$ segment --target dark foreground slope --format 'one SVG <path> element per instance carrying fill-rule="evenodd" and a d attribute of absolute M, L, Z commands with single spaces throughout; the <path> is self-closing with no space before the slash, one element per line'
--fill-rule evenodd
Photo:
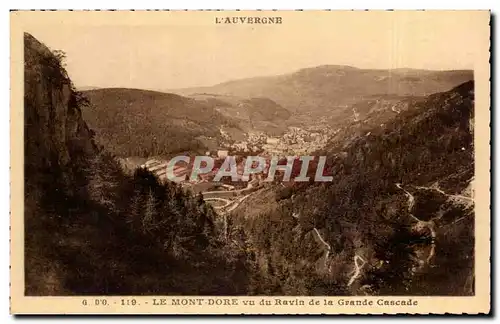
<path fill-rule="evenodd" d="M 345 147 L 334 142 L 325 152 L 331 157 L 329 168 L 334 182 L 294 187 L 289 193 L 279 194 L 280 185 L 248 200 L 233 218 L 234 236 L 238 237 L 243 232 L 250 249 L 254 251 L 258 279 L 252 280 L 251 292 L 263 294 L 281 294 L 432 295 L 474 295 L 474 220 L 472 196 L 472 185 L 474 174 L 473 124 L 474 82 L 467 82 L 447 92 L 431 95 L 422 100 L 412 103 L 413 107 L 401 113 L 384 127 L 379 127 L 354 139 Z"/>
<path fill-rule="evenodd" d="M 138 294 L 243 294 L 246 290 L 245 256 L 221 245 L 216 227 L 218 221 L 212 209 L 201 199 L 192 196 L 173 184 L 160 184 L 154 176 L 144 170 L 137 170 L 133 176 L 125 176 L 113 157 L 95 145 L 92 132 L 83 120 L 80 107 L 83 102 L 81 95 L 75 91 L 69 78 L 61 65 L 60 57 L 30 35 L 25 34 L 25 93 L 24 102 L 25 124 L 24 132 L 25 146 L 25 291 L 26 295 Z"/>

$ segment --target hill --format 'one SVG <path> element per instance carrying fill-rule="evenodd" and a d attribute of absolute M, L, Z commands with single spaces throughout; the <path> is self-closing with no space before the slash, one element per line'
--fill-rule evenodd
<path fill-rule="evenodd" d="M 251 78 L 226 82 L 210 87 L 170 90 L 169 91 L 185 95 L 196 93 L 202 93 L 234 96 L 242 98 L 262 97 L 270 99 L 296 115 L 296 120 L 305 120 L 309 123 L 320 117 L 327 117 L 330 123 L 341 126 L 345 118 L 353 116 L 351 106 L 369 100 L 395 97 L 417 97 L 429 95 L 436 92 L 446 91 L 462 83 L 473 79 L 473 72 L 468 70 L 446 71 L 435 71 L 406 69 L 380 70 L 360 69 L 348 66 L 328 65 L 315 67 L 302 69 L 293 73 L 276 76 Z"/>
<path fill-rule="evenodd" d="M 189 97 L 205 103 L 228 118 L 230 118 L 239 125 L 240 129 L 247 133 L 253 131 L 263 132 L 269 135 L 273 136 L 282 134 L 286 129 L 287 122 L 291 116 L 290 112 L 272 100 L 263 97 L 241 98 L 233 96 L 200 93 L 196 93 L 189 96 Z"/>
<path fill-rule="evenodd" d="M 101 87 L 89 86 L 80 86 L 82 87 L 77 87 L 76 91 L 86 91 L 99 89 Z"/>
<path fill-rule="evenodd" d="M 248 199 L 233 217 L 233 237 L 237 237 L 242 230 L 254 253 L 259 275 L 252 288 L 256 293 L 330 295 L 334 294 L 362 295 L 474 295 L 474 220 L 472 194 L 474 174 L 473 124 L 474 83 L 470 81 L 443 93 L 434 94 L 410 103 L 411 108 L 399 114 L 384 127 L 374 127 L 369 133 L 356 135 L 348 141 L 332 141 L 322 153 L 329 155 L 328 172 L 334 177 L 332 183 L 296 185 L 290 188 L 273 187 Z"/>
<path fill-rule="evenodd" d="M 199 152 L 206 150 L 206 146 L 199 140 L 200 136 L 217 139 L 220 135 L 220 126 L 239 127 L 207 104 L 190 98 L 186 98 L 178 95 L 137 89 L 109 88 L 86 91 L 82 92 L 90 101 L 90 107 L 83 110 L 84 118 L 95 131 L 100 143 L 113 153 L 122 156 L 150 156 L 189 151 Z"/>
<path fill-rule="evenodd" d="M 290 117 L 289 112 L 271 100 L 264 98 L 253 98 L 242 100 L 226 97 L 196 95 L 189 98 L 174 94 L 136 89 L 109 88 L 84 91 L 83 94 L 89 99 L 90 107 L 83 110 L 84 118 L 96 132 L 98 141 L 112 153 L 122 156 L 146 156 L 165 155 L 187 151 L 200 153 L 217 148 L 223 140 L 221 129 L 230 136 L 230 140 L 241 140 L 246 132 L 257 130 L 274 134 L 284 132 L 282 122 Z"/>

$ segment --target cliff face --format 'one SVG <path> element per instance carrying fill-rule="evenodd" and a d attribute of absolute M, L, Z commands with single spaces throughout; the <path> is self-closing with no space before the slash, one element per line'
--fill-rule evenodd
<path fill-rule="evenodd" d="M 83 171 L 89 158 L 97 153 L 97 149 L 92 138 L 93 134 L 84 121 L 78 103 L 78 95 L 73 89 L 71 82 L 62 66 L 60 54 L 54 53 L 29 34 L 24 34 L 24 117 L 25 225 L 25 256 L 26 294 L 59 294 L 64 292 L 62 263 L 58 262 L 55 257 L 58 249 L 56 242 L 65 231 L 60 228 L 62 224 L 60 220 L 68 217 L 69 212 L 65 211 L 70 197 L 83 196 L 86 179 Z"/>
<path fill-rule="evenodd" d="M 92 139 L 92 132 L 87 126 L 82 117 L 81 111 L 77 105 L 78 96 L 72 88 L 71 82 L 62 66 L 59 58 L 46 47 L 29 34 L 25 34 L 24 38 L 25 48 L 24 56 L 25 62 L 25 92 L 24 105 L 25 127 L 24 131 L 25 143 L 25 171 L 27 180 L 39 173 L 51 172 L 55 168 L 64 168 L 71 164 L 73 160 L 82 155 L 90 155 L 96 153 L 96 148 Z"/>

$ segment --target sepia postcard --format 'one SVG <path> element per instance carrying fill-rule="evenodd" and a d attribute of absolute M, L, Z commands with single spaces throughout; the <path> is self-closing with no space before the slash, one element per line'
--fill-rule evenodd
<path fill-rule="evenodd" d="M 212 10 L 182 11 L 11 11 L 11 314 L 486 314 L 490 312 L 490 11 L 309 11 L 305 10 L 235 11 Z"/>

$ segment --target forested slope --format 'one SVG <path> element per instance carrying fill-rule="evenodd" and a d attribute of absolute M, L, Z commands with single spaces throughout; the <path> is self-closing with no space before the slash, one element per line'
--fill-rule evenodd
<path fill-rule="evenodd" d="M 412 108 L 402 113 L 383 127 L 378 127 L 352 140 L 346 147 L 333 142 L 323 153 L 330 156 L 329 169 L 334 178 L 331 183 L 301 185 L 285 189 L 278 185 L 260 195 L 249 199 L 233 218 L 236 238 L 241 231 L 254 252 L 260 279 L 254 282 L 253 288 L 256 293 L 293 294 L 379 294 L 402 295 L 406 294 L 463 295 L 473 294 L 474 270 L 474 225 L 472 191 L 474 172 L 473 124 L 474 83 L 467 82 L 447 92 L 435 94 L 414 103 Z"/>
<path fill-rule="evenodd" d="M 188 193 L 173 183 L 161 184 L 149 171 L 138 169 L 133 176 L 126 176 L 113 156 L 95 144 L 94 135 L 82 118 L 81 106 L 85 103 L 84 97 L 75 90 L 61 62 L 62 56 L 60 52 L 50 50 L 30 35 L 25 33 L 25 95 L 24 100 L 25 122 L 24 136 L 25 140 L 25 291 L 26 295 L 140 294 L 240 294 L 246 291 L 246 258 L 221 242 L 216 226 L 217 220 L 213 211 L 203 200 Z"/>

